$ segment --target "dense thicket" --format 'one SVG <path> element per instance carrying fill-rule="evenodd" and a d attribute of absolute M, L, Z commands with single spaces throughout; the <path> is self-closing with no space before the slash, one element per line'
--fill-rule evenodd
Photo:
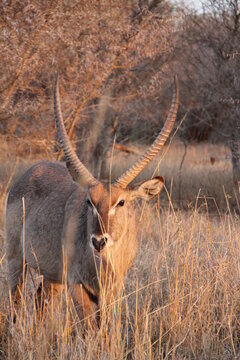
<path fill-rule="evenodd" d="M 65 1 L 51 2 L 27 1 L 1 2 L 1 62 L 0 66 L 1 110 L 1 132 L 18 138 L 45 139 L 47 135 L 51 140 L 54 125 L 52 103 L 52 90 L 56 72 L 60 75 L 62 101 L 65 116 L 71 122 L 77 120 L 76 128 L 81 127 L 80 141 L 88 138 L 88 129 L 96 115 L 99 98 L 105 95 L 106 111 L 110 109 L 110 122 L 117 116 L 119 127 L 119 137 L 127 139 L 152 135 L 158 131 L 161 125 L 159 118 L 167 104 L 162 104 L 161 93 L 164 80 L 164 67 L 168 65 L 170 55 L 174 46 L 175 19 L 170 6 L 166 1 L 154 1 L 148 6 L 137 1 L 121 1 L 117 2 L 103 1 Z M 166 82 L 171 85 L 172 78 Z"/>
<path fill-rule="evenodd" d="M 184 20 L 180 40 L 180 46 L 179 55 L 181 59 L 177 66 L 180 66 L 179 70 L 182 82 L 181 94 L 185 109 L 189 112 L 188 117 L 182 129 L 183 138 L 190 140 L 220 142 L 225 144 L 230 147 L 232 154 L 233 176 L 234 183 L 237 185 L 240 178 L 240 60 L 240 5 L 239 0 L 227 1 L 229 0 L 205 0 L 203 3 L 203 13 L 199 15 L 185 12 Z"/>

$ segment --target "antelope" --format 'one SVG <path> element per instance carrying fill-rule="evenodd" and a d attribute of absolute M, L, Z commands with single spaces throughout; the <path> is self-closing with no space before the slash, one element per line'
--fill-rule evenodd
<path fill-rule="evenodd" d="M 157 154 L 164 144 L 169 136 L 175 121 L 179 103 L 179 92 L 176 77 L 175 81 L 171 106 L 163 128 L 153 143 L 143 154 L 138 161 L 114 182 L 104 182 L 96 179 L 80 160 L 77 156 L 69 140 L 64 124 L 60 101 L 58 76 L 54 86 L 54 112 L 58 136 L 66 159 L 66 163 L 58 162 L 43 161 L 32 166 L 10 189 L 7 196 L 5 207 L 6 235 L 6 247 L 10 288 L 13 295 L 17 292 L 23 280 L 23 271 L 25 265 L 38 270 L 45 280 L 51 283 L 62 283 L 65 263 L 67 270 L 67 284 L 80 319 L 90 318 L 93 327 L 97 327 L 96 310 L 100 308 L 102 284 L 111 283 L 111 287 L 118 290 L 123 282 L 125 274 L 132 264 L 137 251 L 137 233 L 135 199 L 140 198 L 147 200 L 159 195 L 164 183 L 163 177 L 159 176 L 146 181 L 137 186 L 130 186 L 130 184 Z"/>

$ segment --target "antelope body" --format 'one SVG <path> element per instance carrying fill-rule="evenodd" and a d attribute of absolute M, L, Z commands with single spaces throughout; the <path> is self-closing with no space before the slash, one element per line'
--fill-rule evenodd
<path fill-rule="evenodd" d="M 54 110 L 58 134 L 69 168 L 61 162 L 51 162 L 45 161 L 31 167 L 10 189 L 6 202 L 6 242 L 9 277 L 9 281 L 12 293 L 16 293 L 18 285 L 22 280 L 23 262 L 39 271 L 47 281 L 61 283 L 63 279 L 64 264 L 67 264 L 67 280 L 73 299 L 77 306 L 80 317 L 87 317 L 95 312 L 101 300 L 101 291 L 102 285 L 110 284 L 118 289 L 121 285 L 126 272 L 130 267 L 135 257 L 137 250 L 137 228 L 136 224 L 134 199 L 139 198 L 150 199 L 161 191 L 163 184 L 163 177 L 157 177 L 146 181 L 136 188 L 132 188 L 128 186 L 132 181 L 156 155 L 165 142 L 171 131 L 176 117 L 179 99 L 178 89 L 176 79 L 171 107 L 165 125 L 153 144 L 132 167 L 113 183 L 108 182 L 104 183 L 96 180 L 78 158 L 71 145 L 64 126 L 61 109 L 58 82 L 57 78 L 54 91 Z M 92 319 L 94 327 L 96 319 Z"/>

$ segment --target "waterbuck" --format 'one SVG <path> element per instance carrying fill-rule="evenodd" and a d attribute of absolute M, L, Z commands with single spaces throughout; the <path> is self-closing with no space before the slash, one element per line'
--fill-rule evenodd
<path fill-rule="evenodd" d="M 102 287 L 109 284 L 119 290 L 125 274 L 133 262 L 137 251 L 137 227 L 135 217 L 134 199 L 141 198 L 147 200 L 159 194 L 163 186 L 163 177 L 156 177 L 142 183 L 138 186 L 130 188 L 129 185 L 146 166 L 158 153 L 166 141 L 174 125 L 179 102 L 179 92 L 176 78 L 174 86 L 172 103 L 164 126 L 154 142 L 145 152 L 136 163 L 114 182 L 102 182 L 95 178 L 78 158 L 72 147 L 64 125 L 60 102 L 58 78 L 54 88 L 54 112 L 59 140 L 63 149 L 68 167 L 60 162 L 43 161 L 33 166 L 11 187 L 6 200 L 6 245 L 10 288 L 15 295 L 23 277 L 23 269 L 25 264 L 38 270 L 47 282 L 62 283 L 65 264 L 67 268 L 67 284 L 79 314 L 81 318 L 90 317 L 94 327 L 96 319 L 93 315 L 101 302 Z"/>

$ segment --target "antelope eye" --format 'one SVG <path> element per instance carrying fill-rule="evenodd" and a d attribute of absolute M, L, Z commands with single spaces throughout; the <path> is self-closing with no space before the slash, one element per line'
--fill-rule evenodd
<path fill-rule="evenodd" d="M 120 202 L 116 205 L 120 206 L 124 206 L 125 202 L 125 200 L 123 200 L 119 201 Z"/>
<path fill-rule="evenodd" d="M 90 200 L 88 198 L 87 201 L 88 206 L 92 207 L 92 204 Z"/>

